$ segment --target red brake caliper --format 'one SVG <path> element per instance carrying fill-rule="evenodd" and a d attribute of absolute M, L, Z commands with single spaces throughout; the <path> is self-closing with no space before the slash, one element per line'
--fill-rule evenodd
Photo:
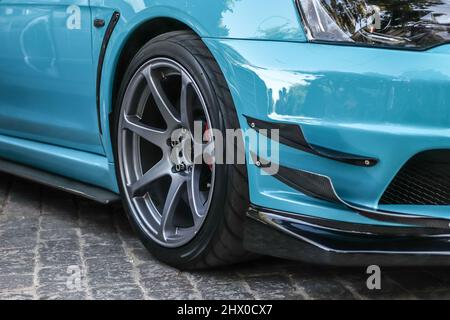
<path fill-rule="evenodd" d="M 204 128 L 205 132 L 204 137 L 206 141 L 211 142 L 212 140 L 212 136 L 210 131 L 209 128 L 208 122 L 205 122 L 205 130 Z M 210 170 L 211 172 L 213 168 L 213 164 L 212 163 L 208 163 L 208 166 Z"/>

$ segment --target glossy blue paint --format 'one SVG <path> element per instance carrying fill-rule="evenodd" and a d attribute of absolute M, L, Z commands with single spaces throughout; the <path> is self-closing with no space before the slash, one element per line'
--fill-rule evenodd
<path fill-rule="evenodd" d="M 95 154 L 32 141 L 6 136 L 0 136 L 0 155 L 7 160 L 18 162 L 50 172 L 54 173 L 87 183 L 105 188 L 115 192 L 118 192 L 114 175 L 111 175 L 113 168 L 106 157 Z"/>
<path fill-rule="evenodd" d="M 95 107 L 95 75 L 96 62 L 91 51 L 91 15 L 88 0 L 2 0 L 0 4 L 0 42 L 3 46 L 0 55 L 0 134 L 4 134 L 72 148 L 99 154 L 104 154 L 99 135 Z"/>
<path fill-rule="evenodd" d="M 109 129 L 109 114 L 112 108 L 111 95 L 118 58 L 132 32 L 144 22 L 161 17 L 176 19 L 190 27 L 201 36 L 215 38 L 233 38 L 286 41 L 306 41 L 293 0 L 286 0 L 283 6 L 279 1 L 235 0 L 218 1 L 136 0 L 119 1 L 107 0 L 2 0 L 0 4 L 0 42 L 3 46 L 0 55 L 0 137 L 5 143 L 0 156 L 10 158 L 21 150 L 23 155 L 12 159 L 49 171 L 70 176 L 85 181 L 88 176 L 97 177 L 98 166 L 95 161 L 90 165 L 91 158 L 99 156 L 98 160 L 108 163 L 109 184 L 104 184 L 105 180 L 87 179 L 92 183 L 117 191 Z M 95 93 L 95 79 L 97 64 L 105 28 L 97 29 L 92 27 L 93 18 L 101 18 L 108 22 L 114 10 L 121 12 L 121 19 L 112 37 L 106 56 L 101 93 L 101 122 L 104 134 L 100 135 L 96 116 Z M 29 149 L 27 142 L 37 142 L 42 152 L 31 161 L 24 156 Z M 84 172 L 68 169 L 65 162 L 53 161 L 65 155 L 72 159 L 71 165 L 82 168 Z M 77 151 L 76 158 L 70 155 Z"/>
<path fill-rule="evenodd" d="M 338 193 L 346 200 L 366 207 L 377 208 L 379 199 L 391 180 L 408 159 L 421 151 L 450 148 L 450 110 L 448 106 L 450 99 L 450 71 L 440 67 L 450 63 L 450 45 L 423 52 L 418 52 L 283 42 L 265 42 L 207 39 L 206 43 L 219 61 L 231 89 L 239 114 L 270 121 L 290 123 L 301 125 L 309 141 L 314 144 L 353 154 L 360 154 L 381 159 L 376 167 L 364 168 L 317 157 L 285 146 L 280 147 L 281 164 L 287 166 L 321 174 L 331 177 Z M 368 221 L 358 215 L 300 194 L 270 177 L 262 176 L 258 168 L 249 165 L 251 201 L 260 206 L 343 220 Z M 436 215 L 449 215 L 448 208 L 410 207 L 400 211 Z M 248 128 L 245 119 L 241 116 L 241 127 Z"/>
<path fill-rule="evenodd" d="M 214 1 L 196 0 L 185 1 L 177 0 L 128 0 L 124 1 L 108 0 L 90 0 L 92 8 L 103 10 L 115 9 L 122 14 L 122 24 L 117 33 L 132 31 L 138 25 L 148 20 L 161 17 L 172 18 L 186 24 L 202 37 L 266 40 L 287 41 L 305 41 L 306 39 L 295 4 L 295 0 L 267 0 L 263 1 L 255 0 L 218 0 Z"/>
<path fill-rule="evenodd" d="M 450 147 L 450 71 L 442 66 L 450 65 L 450 44 L 422 52 L 324 45 L 307 43 L 293 0 L 222 0 L 218 1 L 144 0 L 2 0 L 0 4 L 0 85 L 0 156 L 106 188 L 117 192 L 109 127 L 109 116 L 112 110 L 112 92 L 118 59 L 132 33 L 145 22 L 158 18 L 170 18 L 182 22 L 202 37 L 216 58 L 226 77 L 243 127 L 248 129 L 242 114 L 265 120 L 300 124 L 311 143 L 354 154 L 361 154 L 381 159 L 377 167 L 363 168 L 316 157 L 284 146 L 280 147 L 282 165 L 331 176 L 338 192 L 345 200 L 376 209 L 379 198 L 396 173 L 409 158 L 421 151 Z M 354 222 L 376 223 L 339 207 L 300 194 L 268 176 L 262 176 L 258 168 L 249 165 L 250 193 L 253 204 L 270 208 Z M 122 15 L 112 36 L 106 53 L 101 86 L 101 121 L 103 136 L 99 132 L 95 98 L 95 80 L 99 53 L 106 28 L 92 28 L 93 19 L 102 17 L 107 23 L 115 10 Z M 447 207 L 421 207 L 421 214 L 448 216 Z M 418 207 L 403 206 L 395 210 L 417 213 Z M 70 19 L 78 9 L 79 20 Z"/>
<path fill-rule="evenodd" d="M 110 148 L 109 125 L 108 115 L 113 107 L 111 99 L 118 59 L 132 33 L 145 22 L 158 18 L 169 18 L 182 22 L 203 38 L 223 38 L 305 42 L 306 38 L 295 4 L 295 0 L 284 0 L 282 6 L 280 0 L 266 0 L 262 2 L 258 0 L 224 0 L 216 1 L 194 0 L 190 1 L 170 0 L 129 0 L 125 1 L 105 0 L 91 0 L 92 12 L 93 17 L 100 17 L 106 20 L 111 16 L 112 12 L 117 11 L 121 13 L 121 18 L 111 38 L 105 59 L 101 90 L 102 122 L 104 135 L 103 140 L 108 158 L 113 159 L 112 149 Z M 94 30 L 94 52 L 99 52 L 103 30 Z"/>

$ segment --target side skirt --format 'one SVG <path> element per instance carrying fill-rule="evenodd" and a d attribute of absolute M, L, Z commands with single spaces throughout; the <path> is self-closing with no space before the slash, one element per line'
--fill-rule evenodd
<path fill-rule="evenodd" d="M 113 203 L 120 200 L 120 197 L 116 194 L 110 191 L 104 189 L 80 182 L 64 177 L 26 166 L 1 159 L 0 160 L 0 171 L 20 177 L 24 179 L 32 181 L 61 190 L 92 200 L 105 204 Z"/>

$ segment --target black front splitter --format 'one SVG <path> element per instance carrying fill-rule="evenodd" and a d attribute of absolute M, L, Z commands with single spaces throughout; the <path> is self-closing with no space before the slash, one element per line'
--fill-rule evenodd
<path fill-rule="evenodd" d="M 366 266 L 370 265 L 389 266 L 435 266 L 450 265 L 450 235 L 445 232 L 437 233 L 430 229 L 413 229 L 416 227 L 393 227 L 389 226 L 352 224 L 260 208 L 253 206 L 248 211 L 245 230 L 244 245 L 247 250 L 261 254 L 301 261 L 314 264 L 338 266 Z"/>

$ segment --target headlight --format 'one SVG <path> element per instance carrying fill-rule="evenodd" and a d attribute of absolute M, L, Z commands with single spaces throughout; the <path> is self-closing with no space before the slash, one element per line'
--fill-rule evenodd
<path fill-rule="evenodd" d="M 326 42 L 338 42 L 350 44 L 358 44 L 372 46 L 382 46 L 413 49 L 425 49 L 445 43 L 450 42 L 450 0 L 297 0 L 305 25 L 308 37 L 311 41 Z"/>

